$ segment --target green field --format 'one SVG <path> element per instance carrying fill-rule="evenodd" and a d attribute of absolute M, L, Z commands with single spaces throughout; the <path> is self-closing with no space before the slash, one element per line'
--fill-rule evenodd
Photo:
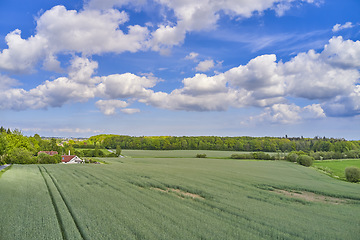
<path fill-rule="evenodd" d="M 359 239 L 360 230 L 360 185 L 336 180 L 310 168 L 283 161 L 260 161 L 228 160 L 211 158 L 201 159 L 193 157 L 198 153 L 205 153 L 209 156 L 222 157 L 221 153 L 205 151 L 187 151 L 177 152 L 170 158 L 170 152 L 158 151 L 151 152 L 123 150 L 127 158 L 109 158 L 105 161 L 111 164 L 57 165 L 15 165 L 0 177 L 0 239 L 10 240 L 15 239 L 292 239 Z"/>
<path fill-rule="evenodd" d="M 314 163 L 314 167 L 325 172 L 327 174 L 333 177 L 338 178 L 344 180 L 346 180 L 345 175 L 345 168 L 348 167 L 352 166 L 359 167 L 360 169 L 360 159 L 346 159 L 342 160 L 331 160 L 315 161 Z"/>
<path fill-rule="evenodd" d="M 249 153 L 251 152 L 247 152 L 225 151 L 203 150 L 162 150 L 158 151 L 150 150 L 129 150 L 125 149 L 124 151 L 123 149 L 121 155 L 128 157 L 137 158 L 193 158 L 198 154 L 206 154 L 207 157 L 210 158 L 226 159 L 231 157 L 232 154 L 240 154 Z M 272 155 L 278 154 L 276 153 L 268 153 Z"/>

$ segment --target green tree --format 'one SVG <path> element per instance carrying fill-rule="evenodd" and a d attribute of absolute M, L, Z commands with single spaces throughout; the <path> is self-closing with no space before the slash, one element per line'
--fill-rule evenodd
<path fill-rule="evenodd" d="M 122 149 L 121 149 L 120 145 L 117 145 L 116 148 L 116 155 L 118 158 L 121 154 Z"/>
<path fill-rule="evenodd" d="M 0 156 L 5 154 L 7 149 L 7 142 L 3 134 L 0 134 Z"/>
<path fill-rule="evenodd" d="M 15 148 L 13 149 L 12 149 L 8 156 L 7 163 L 20 164 L 31 164 L 36 163 L 36 161 L 32 154 L 29 150 L 22 148 Z"/>
<path fill-rule="evenodd" d="M 93 155 L 95 157 L 99 157 L 100 155 L 100 153 L 99 146 L 96 144 Z"/>

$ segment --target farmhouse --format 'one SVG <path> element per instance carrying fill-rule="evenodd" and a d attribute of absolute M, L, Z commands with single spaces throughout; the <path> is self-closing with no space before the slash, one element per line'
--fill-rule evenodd
<path fill-rule="evenodd" d="M 43 153 L 50 155 L 51 156 L 56 155 L 59 153 L 56 151 L 39 151 L 38 154 L 39 156 L 42 152 Z"/>
<path fill-rule="evenodd" d="M 77 156 L 75 155 L 62 155 L 61 158 L 62 163 L 66 164 L 79 163 L 84 163 L 84 161 Z"/>

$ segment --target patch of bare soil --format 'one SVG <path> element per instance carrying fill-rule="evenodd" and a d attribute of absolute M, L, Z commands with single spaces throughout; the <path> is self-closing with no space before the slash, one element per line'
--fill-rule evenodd
<path fill-rule="evenodd" d="M 295 191 L 290 191 L 279 189 L 275 189 L 273 192 L 284 195 L 288 196 L 288 197 L 300 199 L 312 202 L 319 202 L 333 204 L 337 205 L 340 204 L 346 203 L 349 202 L 345 199 L 338 198 L 321 195 L 310 192 L 303 191 L 299 191 L 293 192 Z"/>
<path fill-rule="evenodd" d="M 150 189 L 156 190 L 162 192 L 171 193 L 171 192 L 176 194 L 179 197 L 183 199 L 186 197 L 189 197 L 195 199 L 204 199 L 203 197 L 197 194 L 186 192 L 179 189 L 169 188 L 166 189 L 166 190 L 158 188 L 152 188 Z"/>

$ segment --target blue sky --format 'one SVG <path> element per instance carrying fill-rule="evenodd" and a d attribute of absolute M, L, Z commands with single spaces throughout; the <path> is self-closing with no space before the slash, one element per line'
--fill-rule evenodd
<path fill-rule="evenodd" d="M 321 136 L 359 139 L 360 127 L 360 4 L 358 0 L 253 0 L 194 1 L 174 0 L 127 0 L 45 1 L 3 0 L 0 4 L 0 126 L 21 129 L 25 135 L 39 134 L 43 136 L 86 137 L 102 133 L 126 134 L 135 136 L 154 135 L 283 136 L 301 136 L 308 137 Z"/>

